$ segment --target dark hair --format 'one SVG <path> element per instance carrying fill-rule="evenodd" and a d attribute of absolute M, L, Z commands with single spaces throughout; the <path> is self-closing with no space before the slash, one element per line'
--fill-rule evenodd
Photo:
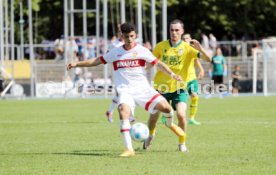
<path fill-rule="evenodd" d="M 179 24 L 177 23 L 181 24 L 181 25 L 184 30 L 184 24 L 181 20 L 177 19 L 175 19 L 169 23 L 171 24 L 169 25 L 174 24 Z"/>
<path fill-rule="evenodd" d="M 132 24 L 128 23 L 124 23 L 120 25 L 121 32 L 124 33 L 129 33 L 136 30 L 135 26 Z"/>

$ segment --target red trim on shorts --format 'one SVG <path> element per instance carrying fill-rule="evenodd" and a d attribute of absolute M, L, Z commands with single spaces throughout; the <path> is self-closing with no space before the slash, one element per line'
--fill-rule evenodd
<path fill-rule="evenodd" d="M 146 103 L 145 108 L 148 112 L 148 109 L 150 105 L 156 98 L 160 96 L 159 92 L 158 94 L 155 95 Z"/>
<path fill-rule="evenodd" d="M 129 132 L 131 130 L 129 129 L 121 129 L 120 132 Z"/>
<path fill-rule="evenodd" d="M 155 60 L 150 63 L 151 65 L 155 65 L 158 61 L 157 57 Z"/>
<path fill-rule="evenodd" d="M 105 61 L 103 56 L 100 56 L 100 59 L 104 65 L 105 64 L 108 62 Z"/>
<path fill-rule="evenodd" d="M 121 68 L 130 68 L 141 67 L 145 67 L 145 60 L 141 59 L 127 59 L 123 60 L 118 60 L 113 62 L 113 66 L 114 70 L 115 71 Z"/>

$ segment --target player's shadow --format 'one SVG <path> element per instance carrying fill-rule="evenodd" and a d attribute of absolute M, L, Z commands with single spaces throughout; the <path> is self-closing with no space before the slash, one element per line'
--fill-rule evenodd
<path fill-rule="evenodd" d="M 21 153 L 0 153 L 0 155 L 64 155 L 81 156 L 96 156 L 111 157 L 115 157 L 116 155 L 115 153 L 111 153 L 110 150 L 79 150 L 81 151 L 64 152 L 49 152 L 51 153 L 44 152 L 46 153 L 40 152 L 42 153 L 37 152 Z"/>
<path fill-rule="evenodd" d="M 70 152 L 72 153 L 53 153 L 51 154 L 60 155 L 69 155 L 84 156 L 111 156 L 111 154 L 109 153 L 76 153 Z"/>
<path fill-rule="evenodd" d="M 69 155 L 84 156 L 98 156 L 111 157 L 115 156 L 114 153 L 109 152 L 111 151 L 105 150 L 75 150 L 77 151 L 67 152 L 63 152 L 53 153 L 51 154 L 62 155 Z"/>
<path fill-rule="evenodd" d="M 38 152 L 20 153 L 14 153 L 16 152 L 10 153 L 1 153 L 0 151 L 0 156 L 3 155 L 27 155 L 25 156 L 32 155 L 58 155 L 77 156 L 87 156 L 104 157 L 117 158 L 120 152 L 109 150 L 74 150 L 76 151 L 66 152 Z M 140 148 L 136 148 L 135 151 L 137 156 L 138 155 L 154 154 L 167 153 L 172 151 L 164 150 L 144 150 Z"/>

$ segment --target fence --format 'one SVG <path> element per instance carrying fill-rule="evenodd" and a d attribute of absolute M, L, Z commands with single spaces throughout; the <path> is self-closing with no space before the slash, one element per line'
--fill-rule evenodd
<path fill-rule="evenodd" d="M 229 86 L 231 79 L 231 75 L 235 65 L 239 65 L 241 67 L 240 71 L 241 75 L 240 92 L 247 93 L 263 93 L 266 95 L 276 94 L 276 40 L 271 40 L 249 41 L 228 41 L 218 42 L 217 44 L 221 47 L 227 63 L 228 73 L 224 80 L 225 84 Z M 36 57 L 33 66 L 29 63 L 31 67 L 31 74 L 29 78 L 21 79 L 13 76 L 18 70 L 12 70 L 12 65 L 7 66 L 7 60 L 5 60 L 2 68 L 8 72 L 12 77 L 6 77 L 6 87 L 11 80 L 15 80 L 14 85 L 22 84 L 25 95 L 30 96 L 30 92 L 32 88 L 35 92 L 36 97 L 44 97 L 46 98 L 56 96 L 77 97 L 83 95 L 78 93 L 73 81 L 76 77 L 77 72 L 71 71 L 67 72 L 66 69 L 67 60 L 54 60 L 55 55 L 54 50 L 54 44 L 40 45 L 35 45 Z M 111 65 L 105 65 L 99 65 L 101 66 L 90 68 L 81 69 L 81 77 L 88 82 L 92 79 L 97 88 L 94 92 L 98 91 L 97 95 L 106 96 L 113 95 L 112 84 L 113 80 L 112 69 Z M 205 78 L 199 82 L 203 84 L 209 83 L 210 79 L 208 76 L 209 63 L 203 62 L 202 63 L 205 70 Z M 30 79 L 33 78 L 35 82 L 35 87 L 30 86 Z M 15 46 L 19 56 L 21 48 L 19 46 Z M 16 57 L 15 63 L 16 62 L 23 59 L 20 57 Z M 25 45 L 25 54 L 28 54 L 28 49 Z M 12 93 L 9 89 L 6 93 L 6 96 Z M 151 74 L 147 74 L 150 81 L 152 80 Z M 104 66 L 108 68 L 104 69 Z M 22 69 L 26 69 L 23 66 Z"/>

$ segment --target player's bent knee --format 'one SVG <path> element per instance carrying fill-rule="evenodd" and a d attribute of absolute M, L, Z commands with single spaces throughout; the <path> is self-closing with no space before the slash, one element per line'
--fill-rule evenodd
<path fill-rule="evenodd" d="M 169 108 L 164 108 L 164 112 L 163 110 L 164 113 L 168 113 L 173 109 Z"/>
<path fill-rule="evenodd" d="M 161 112 L 166 113 L 170 113 L 172 110 L 171 106 L 167 103 L 166 102 L 163 106 L 163 111 Z"/>
<path fill-rule="evenodd" d="M 168 102 L 165 100 L 164 100 L 160 102 L 156 105 L 155 110 L 157 110 L 164 113 L 170 113 L 172 109 Z"/>

